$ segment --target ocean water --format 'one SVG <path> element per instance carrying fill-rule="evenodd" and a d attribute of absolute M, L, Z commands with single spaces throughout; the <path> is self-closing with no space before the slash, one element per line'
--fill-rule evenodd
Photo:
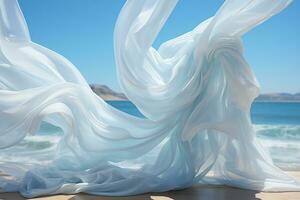
<path fill-rule="evenodd" d="M 256 102 L 252 104 L 251 115 L 252 121 L 256 130 L 257 137 L 258 137 L 262 144 L 266 149 L 270 153 L 273 160 L 276 165 L 286 170 L 300 170 L 300 103 L 284 103 Z"/>
<path fill-rule="evenodd" d="M 258 138 L 265 149 L 270 153 L 273 160 L 276 165 L 286 170 L 300 170 L 300 103 L 280 103 L 260 102 L 256 102 L 252 104 L 251 112 L 251 116 L 256 132 Z M 27 159 L 23 154 L 25 152 L 35 152 L 41 155 L 41 158 L 53 151 L 63 132 L 58 128 L 45 123 L 43 123 L 40 128 L 38 135 L 34 136 L 28 136 L 19 144 L 12 148 L 0 152 L 0 160 L 12 161 L 10 160 L 13 154 L 18 160 Z M 122 111 L 138 117 L 144 117 L 130 101 L 108 101 L 109 104 Z"/>

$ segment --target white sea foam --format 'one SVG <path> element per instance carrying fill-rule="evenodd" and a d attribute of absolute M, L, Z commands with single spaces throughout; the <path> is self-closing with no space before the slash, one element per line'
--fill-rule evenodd
<path fill-rule="evenodd" d="M 300 140 L 300 125 L 290 125 L 286 124 L 282 125 L 264 124 L 259 124 L 261 125 L 256 125 L 254 126 L 258 137 L 263 138 L 274 139 L 283 140 L 281 139 L 288 140 Z"/>
<path fill-rule="evenodd" d="M 23 141 L 22 141 L 18 144 L 10 148 L 5 149 L 1 150 L 0 154 L 0 158 L 1 162 L 15 162 L 17 161 L 19 163 L 28 161 L 29 158 L 33 164 L 34 163 L 47 162 L 53 158 L 57 144 L 61 137 L 62 136 L 54 135 L 36 135 L 34 136 L 26 136 Z M 36 155 L 34 161 L 32 158 L 32 153 Z"/>
<path fill-rule="evenodd" d="M 269 152 L 275 164 L 282 168 L 286 170 L 300 170 L 300 125 L 269 125 L 263 124 L 265 125 L 254 125 L 257 132 L 257 136 L 261 142 L 261 143 Z"/>

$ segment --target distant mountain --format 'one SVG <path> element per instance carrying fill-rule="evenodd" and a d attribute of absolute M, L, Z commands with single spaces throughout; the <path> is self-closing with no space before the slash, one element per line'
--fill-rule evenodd
<path fill-rule="evenodd" d="M 262 94 L 258 96 L 255 100 L 257 102 L 300 102 L 300 93 L 293 94 L 287 93 L 271 93 L 269 94 Z M 95 84 L 90 84 L 91 89 L 98 95 L 105 100 L 121 100 L 125 101 L 128 100 L 126 96 L 122 93 L 120 93 L 116 92 L 105 85 Z"/>
<path fill-rule="evenodd" d="M 291 94 L 289 93 L 272 93 L 268 94 L 262 94 L 258 96 L 255 100 L 255 101 L 260 102 L 300 102 L 300 93 Z"/>
<path fill-rule="evenodd" d="M 111 100 L 127 100 L 127 98 L 123 93 L 119 93 L 114 91 L 107 86 L 106 85 L 94 84 L 90 84 L 91 89 L 99 96 L 103 99 L 108 101 Z"/>

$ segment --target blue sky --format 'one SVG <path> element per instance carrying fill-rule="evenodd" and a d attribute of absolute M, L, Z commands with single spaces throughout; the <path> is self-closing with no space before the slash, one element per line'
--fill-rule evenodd
<path fill-rule="evenodd" d="M 19 0 L 20 5 L 27 21 L 33 41 L 53 50 L 63 55 L 77 66 L 89 83 L 96 83 L 105 84 L 119 91 L 117 80 L 113 52 L 113 31 L 115 22 L 119 12 L 125 0 Z M 249 63 L 253 69 L 261 85 L 261 90 L 263 93 L 276 92 L 300 92 L 300 0 L 295 0 L 288 8 L 268 21 L 246 34 L 243 38 L 245 49 L 245 55 Z M 156 47 L 161 43 L 167 40 L 175 37 L 192 29 L 198 24 L 215 13 L 223 1 L 219 0 L 202 1 L 198 0 L 180 0 L 177 6 L 161 32 L 154 45 Z"/>

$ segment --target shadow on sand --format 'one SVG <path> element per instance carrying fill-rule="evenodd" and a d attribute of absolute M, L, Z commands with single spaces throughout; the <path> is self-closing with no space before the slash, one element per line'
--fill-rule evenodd
<path fill-rule="evenodd" d="M 229 187 L 225 187 L 219 186 L 221 187 L 211 186 L 195 186 L 190 188 L 182 190 L 174 191 L 159 193 L 149 193 L 141 195 L 132 196 L 124 197 L 114 197 L 98 196 L 85 194 L 69 195 L 71 196 L 65 195 L 51 196 L 35 198 L 35 200 L 197 200 L 201 199 L 218 200 L 261 200 L 258 198 L 256 198 L 256 191 L 246 190 L 235 188 Z M 17 193 L 0 193 L 0 200 L 24 200 L 26 199 Z"/>
<path fill-rule="evenodd" d="M 261 200 L 255 197 L 257 192 L 255 191 L 238 189 L 238 188 L 227 187 L 205 186 L 196 186 L 187 189 L 160 193 L 151 193 L 140 195 L 125 197 L 106 197 L 100 196 L 102 197 L 93 196 L 85 194 L 80 194 L 72 197 L 68 200 L 115 200 L 119 199 L 126 200 L 184 200 L 197 200 L 201 199 L 218 200 Z"/>

